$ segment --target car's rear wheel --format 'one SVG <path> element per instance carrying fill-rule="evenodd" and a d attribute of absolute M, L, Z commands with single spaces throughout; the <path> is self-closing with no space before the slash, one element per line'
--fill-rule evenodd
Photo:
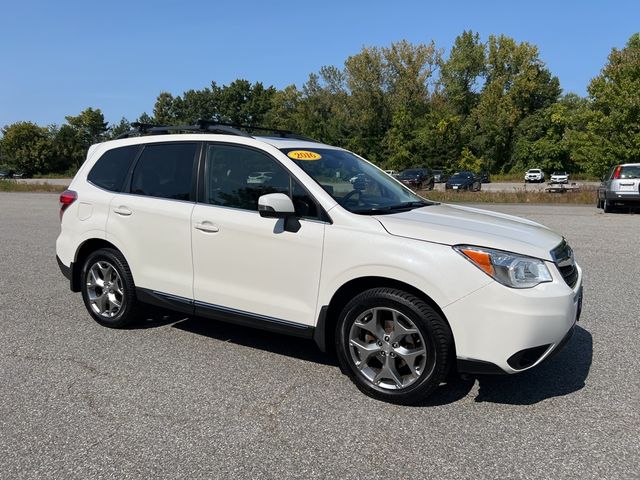
<path fill-rule="evenodd" d="M 433 308 L 420 298 L 400 290 L 389 288 L 376 288 L 361 293 L 345 306 L 338 320 L 336 335 L 336 349 L 341 367 L 361 391 L 371 397 L 388 402 L 407 405 L 419 403 L 434 391 L 445 378 L 449 370 L 452 352 L 452 335 L 446 322 Z"/>
<path fill-rule="evenodd" d="M 612 202 L 605 198 L 603 202 L 603 209 L 605 213 L 610 213 L 614 212 L 615 208 Z"/>
<path fill-rule="evenodd" d="M 91 253 L 85 260 L 81 273 L 81 288 L 83 300 L 88 311 L 95 321 L 107 327 L 118 328 L 124 327 L 130 324 L 135 320 L 137 311 L 137 302 L 135 292 L 135 287 L 129 267 L 123 255 L 117 250 L 106 248 Z"/>

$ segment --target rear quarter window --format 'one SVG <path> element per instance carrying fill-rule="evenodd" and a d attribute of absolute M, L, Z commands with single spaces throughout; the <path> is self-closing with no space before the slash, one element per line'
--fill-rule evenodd
<path fill-rule="evenodd" d="M 129 146 L 110 149 L 101 156 L 90 171 L 87 178 L 91 183 L 101 188 L 111 191 L 118 192 L 122 191 L 123 184 L 131 165 L 137 154 L 139 149 L 138 145 Z"/>

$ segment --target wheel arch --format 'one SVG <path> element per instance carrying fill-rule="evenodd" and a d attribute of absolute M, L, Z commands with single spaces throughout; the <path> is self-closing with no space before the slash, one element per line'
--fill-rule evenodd
<path fill-rule="evenodd" d="M 110 248 L 122 253 L 115 245 L 105 239 L 97 238 L 92 238 L 83 242 L 77 249 L 74 260 L 71 273 L 71 290 L 74 292 L 80 292 L 80 287 L 82 267 L 87 257 L 93 252 L 102 248 Z"/>
<path fill-rule="evenodd" d="M 439 314 L 452 332 L 448 319 L 437 303 L 426 293 L 412 285 L 392 278 L 376 276 L 364 276 L 349 280 L 334 292 L 328 305 L 322 306 L 314 333 L 314 340 L 321 350 L 333 352 L 336 324 L 342 308 L 356 295 L 369 289 L 382 287 L 395 288 L 405 291 L 423 300 Z M 455 340 L 452 334 L 454 353 L 455 357 Z"/>

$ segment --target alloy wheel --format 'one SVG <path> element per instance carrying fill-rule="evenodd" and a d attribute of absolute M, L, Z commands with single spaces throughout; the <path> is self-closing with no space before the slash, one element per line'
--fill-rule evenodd
<path fill-rule="evenodd" d="M 101 260 L 94 263 L 88 271 L 86 278 L 86 285 L 89 303 L 94 312 L 102 317 L 108 318 L 112 318 L 120 312 L 124 303 L 124 291 L 122 279 L 116 268 L 110 263 L 104 260 Z"/>
<path fill-rule="evenodd" d="M 350 356 L 358 372 L 366 379 L 377 387 L 388 390 L 396 390 L 403 389 L 413 384 L 424 374 L 427 361 L 427 348 L 422 335 L 414 322 L 405 315 L 397 310 L 385 307 L 378 307 L 366 310 L 358 316 L 352 325 L 349 334 L 349 346 Z"/>

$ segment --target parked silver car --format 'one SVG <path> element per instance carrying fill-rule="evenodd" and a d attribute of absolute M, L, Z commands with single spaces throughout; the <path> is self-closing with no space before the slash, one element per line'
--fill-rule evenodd
<path fill-rule="evenodd" d="M 624 206 L 628 207 L 635 206 L 640 207 L 640 163 L 629 163 L 612 166 L 608 174 L 603 177 L 602 182 L 598 189 L 597 208 L 601 208 L 608 213 L 614 211 L 617 207 Z"/>

